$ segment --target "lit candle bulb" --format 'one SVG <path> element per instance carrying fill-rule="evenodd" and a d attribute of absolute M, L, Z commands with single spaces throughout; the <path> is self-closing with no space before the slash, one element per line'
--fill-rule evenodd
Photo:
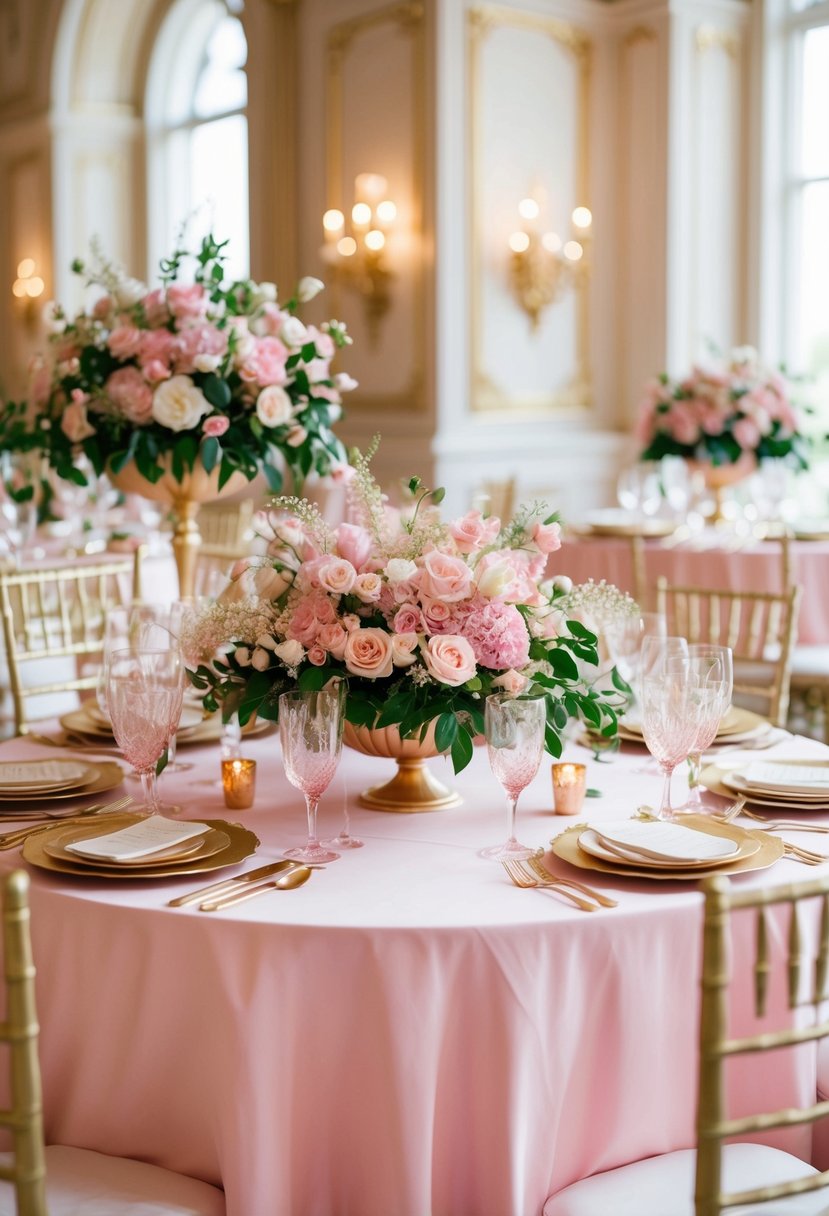
<path fill-rule="evenodd" d="M 238 810 L 250 808 L 253 804 L 255 791 L 256 760 L 236 758 L 222 760 L 222 780 L 225 804 L 228 808 Z"/>

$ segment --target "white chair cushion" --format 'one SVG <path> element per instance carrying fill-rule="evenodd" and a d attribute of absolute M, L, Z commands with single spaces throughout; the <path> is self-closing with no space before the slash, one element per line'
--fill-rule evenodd
<path fill-rule="evenodd" d="M 829 678 L 829 646 L 823 645 L 798 645 L 793 650 L 791 660 L 791 670 L 792 676 L 802 677 Z"/>
<path fill-rule="evenodd" d="M 47 1202 L 49 1216 L 187 1216 L 225 1216 L 224 1193 L 209 1184 L 145 1163 L 66 1146 L 55 1145 L 46 1148 Z M 14 1189 L 10 1183 L 0 1181 L 0 1216 L 16 1216 Z"/>
<path fill-rule="evenodd" d="M 687 1149 L 651 1158 L 581 1180 L 548 1199 L 543 1209 L 543 1216 L 694 1216 L 694 1179 L 696 1150 Z M 787 1153 L 759 1145 L 739 1144 L 726 1146 L 723 1153 L 723 1189 L 730 1192 L 768 1185 L 815 1173 L 815 1169 Z M 829 1194 L 824 1190 L 808 1195 L 797 1196 L 774 1203 L 728 1208 L 723 1216 L 825 1216 L 829 1211 Z"/>

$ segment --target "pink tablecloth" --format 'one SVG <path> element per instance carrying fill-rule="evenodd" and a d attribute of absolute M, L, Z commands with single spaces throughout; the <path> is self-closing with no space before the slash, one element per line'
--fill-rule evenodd
<path fill-rule="evenodd" d="M 476 848 L 499 840 L 505 828 L 501 799 L 481 750 L 458 780 L 464 806 L 432 815 L 378 814 L 353 808 L 353 830 L 366 842 L 292 893 L 273 893 L 219 915 L 166 907 L 166 901 L 208 879 L 122 882 L 65 878 L 34 870 L 32 897 L 48 1139 L 144 1158 L 225 1186 L 228 1216 L 534 1216 L 549 1193 L 579 1177 L 631 1159 L 692 1143 L 701 897 L 693 885 L 587 878 L 619 897 L 619 908 L 585 915 L 553 893 L 516 890 L 498 865 L 478 859 Z M 273 858 L 303 837 L 304 809 L 282 775 L 277 740 L 266 735 L 245 745 L 260 762 L 256 807 L 237 815 L 262 838 L 257 862 Z M 626 816 L 642 801 L 656 801 L 661 777 L 642 771 L 642 752 L 590 765 L 589 782 L 605 795 L 586 804 L 591 817 Z M 195 769 L 162 779 L 166 795 L 185 799 L 190 817 L 226 815 L 215 787 L 216 750 L 183 751 Z M 346 752 L 321 816 L 323 831 L 337 831 L 343 802 L 390 766 Z M 519 810 L 519 835 L 539 845 L 567 823 L 550 815 L 550 772 L 546 761 Z M 814 1053 L 806 1047 L 795 1070 L 761 1077 L 766 1094 L 794 1079 L 794 1100 L 814 1094 Z M 737 1074 L 738 1106 L 759 1082 L 750 1064 Z M 783 745 L 787 754 L 827 755 L 822 745 L 804 740 Z M 30 742 L 3 745 L 2 758 L 45 753 Z M 804 876 L 803 868 L 781 861 L 773 873 L 781 881 Z M 18 853 L 3 853 L 3 867 L 17 863 Z M 809 1153 L 802 1131 L 794 1146 Z M 769 881 L 762 873 L 739 881 Z"/>
<path fill-rule="evenodd" d="M 780 543 L 762 542 L 734 549 L 725 546 L 693 547 L 687 544 L 673 546 L 657 540 L 646 542 L 645 562 L 648 586 L 654 599 L 656 579 L 662 575 L 674 584 L 737 590 L 780 592 L 783 588 L 783 568 Z M 631 540 L 615 537 L 570 537 L 550 562 L 555 574 L 568 574 L 576 583 L 603 579 L 633 594 L 634 588 Z M 791 546 L 793 578 L 804 587 L 799 616 L 798 641 L 803 644 L 829 644 L 829 618 L 824 607 L 829 600 L 829 541 L 792 541 Z"/>

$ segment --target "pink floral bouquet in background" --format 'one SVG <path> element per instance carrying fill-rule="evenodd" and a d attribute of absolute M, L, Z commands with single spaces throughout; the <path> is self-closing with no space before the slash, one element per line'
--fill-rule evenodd
<path fill-rule="evenodd" d="M 637 437 L 643 449 L 640 459 L 655 462 L 670 454 L 719 466 L 751 461 L 786 458 L 796 468 L 808 468 L 808 440 L 801 432 L 801 420 L 790 398 L 788 385 L 780 373 L 762 367 L 752 347 L 735 348 L 728 360 L 709 366 L 696 365 L 688 376 L 675 382 L 664 374 L 647 386 L 636 430 Z"/>
<path fill-rule="evenodd" d="M 297 306 L 311 300 L 324 286 L 314 278 L 302 278 L 292 298 L 280 305 L 274 284 L 224 280 L 224 243 L 208 236 L 195 256 L 180 249 L 161 263 L 161 286 L 150 291 L 105 260 L 97 249 L 91 268 L 77 261 L 72 268 L 100 293 L 94 304 L 71 319 L 56 305 L 49 315 L 51 358 L 34 361 L 28 402 L 8 404 L 0 417 L 0 442 L 5 450 L 43 451 L 60 478 L 87 484 L 77 458 L 85 454 L 97 476 L 109 469 L 118 473 L 132 460 L 145 478 L 154 484 L 167 471 L 179 482 L 198 460 L 209 473 L 218 468 L 219 488 L 237 471 L 250 480 L 262 469 L 275 493 L 282 489 L 283 460 L 299 486 L 312 469 L 324 476 L 345 469 L 345 452 L 330 428 L 340 417 L 342 393 L 356 386 L 348 374 L 334 374 L 330 367 L 336 351 L 352 341 L 339 321 L 307 327 L 296 314 Z"/>
<path fill-rule="evenodd" d="M 603 692 L 584 679 L 584 668 L 598 665 L 597 635 L 559 610 L 566 592 L 544 578 L 549 555 L 560 547 L 559 524 L 542 503 L 524 507 L 508 525 L 474 511 L 446 525 L 437 510 L 444 491 L 426 491 L 416 477 L 409 484 L 412 505 L 403 512 L 390 509 L 369 471 L 369 458 L 357 454 L 349 492 L 351 521 L 331 530 L 311 505 L 296 498 L 280 498 L 259 519 L 259 531 L 268 542 L 267 557 L 241 559 L 226 592 L 190 624 L 183 639 L 193 680 L 209 710 L 222 701 L 225 716 L 237 711 L 242 725 L 253 715 L 276 719 L 278 695 L 291 688 L 317 689 L 338 678 L 347 684 L 346 717 L 353 725 L 374 728 L 397 726 L 402 737 L 420 737 L 434 721 L 437 750 L 450 752 L 457 772 L 471 759 L 473 737 L 484 733 L 484 699 L 493 692 L 544 696 L 547 707 L 546 749 L 556 756 L 561 754 L 561 733 L 570 718 L 580 718 L 594 730 L 613 736 L 623 681 Z"/>

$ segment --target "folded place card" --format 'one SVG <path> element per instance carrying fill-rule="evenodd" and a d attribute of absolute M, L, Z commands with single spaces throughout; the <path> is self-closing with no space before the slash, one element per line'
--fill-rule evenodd
<path fill-rule="evenodd" d="M 32 785 L 43 785 L 69 783 L 82 780 L 88 772 L 88 766 L 77 762 L 57 760 L 9 762 L 0 765 L 0 785 L 24 787 Z"/>
<path fill-rule="evenodd" d="M 170 849 L 210 830 L 209 825 L 201 823 L 178 823 L 158 815 L 154 815 L 119 831 L 84 839 L 65 846 L 67 850 L 82 856 L 117 862 L 132 860 Z"/>
<path fill-rule="evenodd" d="M 672 822 L 641 822 L 626 820 L 597 826 L 591 825 L 597 837 L 612 849 L 623 849 L 629 855 L 635 853 L 658 860 L 686 862 L 700 861 L 730 856 L 739 852 L 739 845 L 733 840 L 698 831 Z"/>
<path fill-rule="evenodd" d="M 746 784 L 752 787 L 762 787 L 800 790 L 821 793 L 829 793 L 829 767 L 805 764 L 788 764 L 781 762 L 766 761 L 752 763 L 740 773 Z"/>

